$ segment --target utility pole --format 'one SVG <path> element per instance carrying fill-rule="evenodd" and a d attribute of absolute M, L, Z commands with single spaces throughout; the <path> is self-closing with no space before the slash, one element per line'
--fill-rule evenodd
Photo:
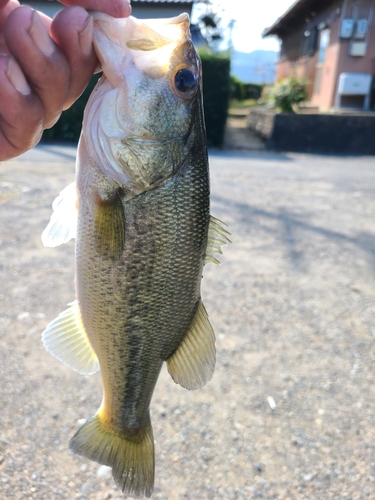
<path fill-rule="evenodd" d="M 233 31 L 236 21 L 237 20 L 231 19 L 228 24 L 229 34 L 229 40 L 228 42 L 230 55 L 232 58 L 233 48 L 234 50 L 233 41 Z"/>

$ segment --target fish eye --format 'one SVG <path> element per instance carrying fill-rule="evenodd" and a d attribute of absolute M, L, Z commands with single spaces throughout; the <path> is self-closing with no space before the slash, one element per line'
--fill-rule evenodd
<path fill-rule="evenodd" d="M 178 71 L 175 75 L 175 86 L 177 91 L 184 97 L 190 97 L 196 89 L 198 85 L 198 80 L 197 76 L 194 72 L 187 68 L 183 68 Z"/>

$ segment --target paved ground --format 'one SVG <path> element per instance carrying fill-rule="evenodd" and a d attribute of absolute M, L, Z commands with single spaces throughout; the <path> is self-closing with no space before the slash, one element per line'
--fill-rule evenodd
<path fill-rule="evenodd" d="M 375 159 L 288 155 L 212 154 L 212 213 L 229 224 L 234 243 L 226 250 L 220 267 L 209 265 L 205 270 L 203 297 L 217 335 L 218 360 L 215 376 L 203 391 L 188 392 L 175 385 L 163 370 L 151 407 L 156 443 L 156 480 L 154 499 L 290 499 L 327 500 L 375 498 L 375 283 Z M 40 331 L 73 299 L 73 245 L 55 249 L 43 249 L 39 237 L 49 218 L 51 201 L 59 191 L 73 179 L 74 148 L 44 147 L 0 166 L 0 361 L 2 381 L 0 391 L 0 498 L 59 500 L 98 500 L 122 498 L 107 469 L 67 452 L 68 441 L 82 420 L 93 414 L 101 401 L 100 377 L 82 377 L 52 358 L 41 346 Z"/>
<path fill-rule="evenodd" d="M 243 118 L 238 118 L 228 117 L 227 124 L 225 131 L 224 142 L 224 148 L 229 151 L 241 151 L 266 152 L 266 143 L 251 130 L 247 126 L 247 121 L 246 116 Z"/>

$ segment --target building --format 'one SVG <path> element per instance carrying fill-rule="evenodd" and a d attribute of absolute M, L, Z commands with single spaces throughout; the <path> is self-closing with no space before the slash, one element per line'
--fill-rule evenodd
<path fill-rule="evenodd" d="M 177 16 L 182 13 L 185 12 L 191 15 L 193 4 L 198 2 L 198 0 L 132 0 L 132 15 L 139 18 L 157 18 Z M 55 0 L 21 0 L 20 3 L 28 5 L 52 17 L 64 6 Z"/>
<path fill-rule="evenodd" d="M 150 18 L 174 17 L 184 12 L 188 13 L 191 18 L 191 15 L 193 4 L 198 2 L 198 0 L 131 0 L 132 10 L 132 14 L 136 17 L 145 19 Z"/>
<path fill-rule="evenodd" d="M 294 75 L 305 78 L 308 83 L 308 92 L 311 105 L 323 110 L 333 107 L 347 107 L 369 109 L 374 107 L 373 77 L 375 73 L 375 0 L 298 0 L 269 28 L 263 32 L 263 37 L 274 35 L 281 39 L 281 50 L 277 70 L 277 80 Z"/>
<path fill-rule="evenodd" d="M 192 9 L 194 3 L 206 3 L 207 0 L 131 0 L 132 10 L 132 15 L 140 19 L 157 18 L 165 18 L 177 16 L 185 12 L 191 17 Z M 55 0 L 20 0 L 21 4 L 30 6 L 35 9 L 44 13 L 52 18 L 64 6 Z M 197 47 L 208 44 L 197 25 L 191 25 L 190 29 L 193 42 Z"/>

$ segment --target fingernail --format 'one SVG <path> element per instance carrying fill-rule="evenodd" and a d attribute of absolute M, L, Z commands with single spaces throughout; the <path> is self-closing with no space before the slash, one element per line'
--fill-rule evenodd
<path fill-rule="evenodd" d="M 42 53 L 47 57 L 51 56 L 54 50 L 54 45 L 45 26 L 42 21 L 41 17 L 38 15 L 37 11 L 34 10 L 32 17 L 32 23 L 30 28 L 29 33 L 34 42 Z"/>
<path fill-rule="evenodd" d="M 10 81 L 17 91 L 24 95 L 30 95 L 31 90 L 20 67 L 16 61 L 11 57 L 9 57 L 8 63 L 7 76 Z"/>
<path fill-rule="evenodd" d="M 89 56 L 90 55 L 92 50 L 93 30 L 93 18 L 89 15 L 86 26 L 79 34 L 79 40 L 81 48 L 82 51 L 85 56 Z"/>

